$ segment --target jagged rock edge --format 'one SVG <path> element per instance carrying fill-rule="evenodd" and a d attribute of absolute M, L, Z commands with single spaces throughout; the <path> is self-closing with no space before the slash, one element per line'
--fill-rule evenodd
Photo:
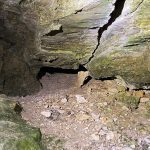
<path fill-rule="evenodd" d="M 92 54 L 88 61 L 84 64 L 82 65 L 86 66 L 88 63 L 92 62 L 91 61 L 94 57 L 96 52 L 100 45 L 100 41 L 103 34 L 108 28 L 108 27 L 112 25 L 115 21 L 122 13 L 124 6 L 126 0 L 123 0 L 123 7 L 122 8 L 119 16 L 116 16 L 113 21 L 111 21 L 113 17 L 113 13 L 116 13 L 117 9 L 116 11 L 116 5 L 120 3 L 122 0 L 116 0 L 116 2 L 112 5 L 114 5 L 114 9 L 109 16 L 110 16 L 110 18 L 107 23 L 103 25 L 103 26 L 99 28 L 98 33 L 97 39 L 98 43 L 96 46 L 96 47 L 92 53 Z M 145 0 L 141 0 L 143 1 Z M 138 6 L 140 6 L 139 4 Z"/>

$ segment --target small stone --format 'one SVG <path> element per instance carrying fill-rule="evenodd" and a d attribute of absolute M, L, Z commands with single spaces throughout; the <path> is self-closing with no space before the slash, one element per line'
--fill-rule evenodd
<path fill-rule="evenodd" d="M 107 124 L 108 120 L 108 118 L 106 117 L 101 117 L 100 120 L 103 124 Z"/>
<path fill-rule="evenodd" d="M 98 115 L 94 113 L 91 113 L 92 118 L 96 121 L 99 121 L 100 119 L 100 115 L 98 113 Z"/>
<path fill-rule="evenodd" d="M 106 106 L 109 104 L 106 102 L 104 102 L 103 105 Z"/>
<path fill-rule="evenodd" d="M 51 111 L 51 116 L 49 118 L 54 121 L 58 120 L 60 115 L 62 114 L 58 111 L 59 110 L 53 109 Z"/>
<path fill-rule="evenodd" d="M 140 99 L 140 102 L 143 103 L 150 102 L 150 98 L 148 98 L 144 97 Z"/>
<path fill-rule="evenodd" d="M 100 130 L 99 133 L 100 136 L 103 136 L 107 134 L 106 131 L 102 130 Z"/>
<path fill-rule="evenodd" d="M 129 146 L 133 149 L 135 149 L 137 147 L 134 145 Z"/>
<path fill-rule="evenodd" d="M 86 103 L 87 101 L 84 97 L 80 95 L 76 95 L 75 98 L 76 96 L 77 103 L 82 104 L 82 103 Z"/>
<path fill-rule="evenodd" d="M 92 134 L 91 136 L 93 140 L 98 141 L 100 140 L 100 138 L 98 134 Z"/>
<path fill-rule="evenodd" d="M 108 129 L 105 125 L 104 127 L 103 125 L 102 130 L 107 131 L 108 131 Z"/>
<path fill-rule="evenodd" d="M 52 112 L 50 111 L 42 111 L 41 114 L 42 115 L 46 117 L 47 118 L 49 118 L 51 116 Z"/>
<path fill-rule="evenodd" d="M 85 121 L 90 119 L 92 117 L 90 115 L 86 114 L 79 114 L 76 116 L 77 120 L 81 121 Z"/>
<path fill-rule="evenodd" d="M 108 141 L 111 140 L 113 140 L 115 136 L 113 132 L 109 132 L 108 134 L 107 132 L 106 138 Z"/>
<path fill-rule="evenodd" d="M 49 108 L 49 105 L 45 105 L 44 108 Z"/>
<path fill-rule="evenodd" d="M 148 137 L 145 137 L 143 141 L 147 144 L 150 145 L 150 136 L 146 136 Z"/>
<path fill-rule="evenodd" d="M 86 81 L 89 76 L 89 72 L 87 71 L 81 71 L 79 72 L 78 73 L 78 80 L 77 84 L 78 82 L 78 87 L 80 87 L 84 85 L 85 79 Z"/>
<path fill-rule="evenodd" d="M 68 102 L 67 98 L 64 98 L 60 101 L 63 103 L 67 103 Z"/>
<path fill-rule="evenodd" d="M 117 118 L 113 118 L 113 120 L 115 123 L 118 119 Z"/>

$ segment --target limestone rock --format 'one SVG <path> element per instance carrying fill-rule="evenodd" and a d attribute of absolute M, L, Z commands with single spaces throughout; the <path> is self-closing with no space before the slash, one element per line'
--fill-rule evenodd
<path fill-rule="evenodd" d="M 99 78 L 114 77 L 118 75 L 128 82 L 136 86 L 136 88 L 149 88 L 150 78 L 150 57 L 149 40 L 150 35 L 149 28 L 150 30 L 149 23 L 149 15 L 150 17 L 149 8 L 149 0 L 142 1 L 138 0 L 132 1 L 126 0 L 123 11 L 120 17 L 116 19 L 116 21 L 111 25 L 108 28 L 103 34 L 101 38 L 99 47 L 98 47 L 92 60 L 87 66 L 92 76 Z"/>
<path fill-rule="evenodd" d="M 22 95 L 24 96 L 40 90 L 40 84 L 36 78 L 41 67 L 53 67 L 69 69 L 77 69 L 81 63 L 82 64 L 87 63 L 97 44 L 97 34 L 99 27 L 103 25 L 107 22 L 110 17 L 110 14 L 114 7 L 112 3 L 113 0 L 109 1 L 102 0 L 89 0 L 88 2 L 84 0 L 70 0 L 72 1 L 64 0 L 17 0 L 0 0 L 0 33 L 1 31 L 0 40 L 0 52 L 3 51 L 0 55 L 0 92 L 10 95 Z"/>
<path fill-rule="evenodd" d="M 0 0 L 0 81 L 0 92 L 9 95 L 22 95 L 24 96 L 40 90 L 40 85 L 38 76 L 39 70 L 43 67 L 49 67 L 67 69 L 79 69 L 79 66 L 83 66 L 87 68 L 91 76 L 97 79 L 120 76 L 129 84 L 134 85 L 135 88 L 143 88 L 148 89 L 150 85 L 150 69 L 149 28 L 149 0 L 125 0 L 87 0 L 22 0 Z"/>
<path fill-rule="evenodd" d="M 89 76 L 89 72 L 87 71 L 82 71 L 78 72 L 78 83 L 77 81 L 78 87 L 79 87 L 83 86 L 85 81 L 86 81 Z"/>
<path fill-rule="evenodd" d="M 27 150 L 25 149 L 32 150 L 40 150 L 42 149 L 41 142 L 41 133 L 39 129 L 27 125 L 25 121 L 23 121 L 19 113 L 21 112 L 16 110 L 16 106 L 18 109 L 19 105 L 14 101 L 9 100 L 11 99 L 0 97 L 0 149 L 3 150 L 19 150 L 17 149 L 23 150 Z"/>

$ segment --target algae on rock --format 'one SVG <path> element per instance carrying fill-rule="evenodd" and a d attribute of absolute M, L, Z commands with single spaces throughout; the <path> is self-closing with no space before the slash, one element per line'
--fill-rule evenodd
<path fill-rule="evenodd" d="M 43 149 L 41 143 L 41 133 L 39 129 L 32 127 L 29 125 L 27 125 L 25 121 L 21 119 L 20 113 L 21 109 L 20 105 L 13 101 L 5 97 L 0 97 L 0 150 L 41 150 Z"/>
<path fill-rule="evenodd" d="M 140 1 L 136 0 L 137 1 L 131 1 L 127 0 L 124 7 L 122 14 L 108 29 L 108 30 L 103 33 L 100 43 L 100 45 L 96 52 L 94 57 L 91 61 L 87 66 L 88 70 L 90 71 L 91 75 L 95 77 L 95 78 L 112 77 L 119 75 L 120 76 L 129 83 L 133 84 L 137 88 L 150 88 L 150 35 L 149 16 L 150 18 L 149 7 L 150 5 L 149 0 Z"/>

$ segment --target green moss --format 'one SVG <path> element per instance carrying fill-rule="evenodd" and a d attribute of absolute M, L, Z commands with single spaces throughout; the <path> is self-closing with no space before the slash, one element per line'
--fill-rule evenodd
<path fill-rule="evenodd" d="M 145 116 L 148 118 L 150 118 L 150 104 L 148 104 L 150 103 L 146 104 L 146 111 Z"/>
<path fill-rule="evenodd" d="M 3 149 L 1 150 L 40 150 L 42 149 L 41 142 L 41 133 L 39 129 L 32 127 L 29 124 L 28 126 L 24 120 L 23 121 L 20 115 L 20 111 L 22 110 L 22 107 L 17 103 L 6 98 L 1 98 L 0 96 L 0 127 L 1 125 L 0 132 L 0 144 L 3 145 Z"/>
<path fill-rule="evenodd" d="M 149 49 L 147 49 L 144 53 L 140 55 L 135 57 L 128 55 L 121 54 L 121 52 L 119 52 L 114 55 L 109 54 L 109 56 L 101 57 L 100 57 L 93 59 L 87 67 L 93 77 L 98 78 L 109 77 L 113 77 L 118 75 L 122 77 L 123 79 L 129 83 L 133 84 L 140 88 L 141 87 L 145 86 L 150 83 L 150 76 L 149 78 L 150 73 L 149 68 L 150 68 L 149 57 L 150 59 Z"/>
<path fill-rule="evenodd" d="M 133 96 L 129 94 L 126 92 L 121 92 L 123 93 L 118 94 L 116 98 L 117 98 L 118 101 L 122 102 L 132 111 L 138 108 L 140 102 L 140 98 L 138 97 Z"/>
<path fill-rule="evenodd" d="M 17 150 L 41 150 L 40 146 L 38 145 L 37 144 L 34 140 L 28 139 L 24 139 L 19 141 L 16 143 Z"/>
<path fill-rule="evenodd" d="M 11 139 L 7 141 L 4 142 L 6 142 L 4 146 L 3 145 L 3 150 L 42 150 L 40 146 L 41 145 L 38 145 L 34 140 L 27 138 L 29 139 L 23 138 L 25 139 Z"/>
<path fill-rule="evenodd" d="M 65 141 L 61 139 L 57 138 L 59 137 L 53 136 L 51 136 L 47 137 L 49 136 L 44 136 L 43 139 L 43 145 L 47 145 L 47 149 L 60 150 L 64 149 L 63 148 L 64 143 Z"/>

